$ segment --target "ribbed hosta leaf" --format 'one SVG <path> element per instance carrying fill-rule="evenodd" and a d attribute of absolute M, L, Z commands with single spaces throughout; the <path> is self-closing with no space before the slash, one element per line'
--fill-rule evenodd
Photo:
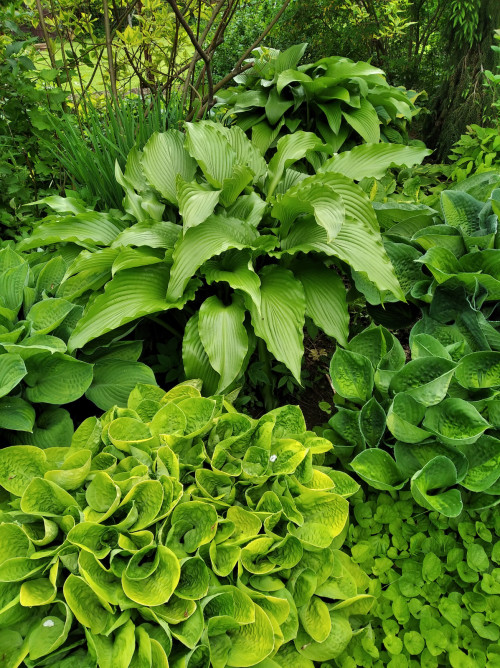
<path fill-rule="evenodd" d="M 9 393 L 24 377 L 27 372 L 23 360 L 20 355 L 12 353 L 8 353 L 0 355 L 0 397 L 2 397 Z"/>
<path fill-rule="evenodd" d="M 173 248 L 180 234 L 181 230 L 180 226 L 170 222 L 166 221 L 155 222 L 151 221 L 147 221 L 137 223 L 123 231 L 113 242 L 112 247 L 117 248 L 125 246 L 148 246 L 154 248 Z"/>
<path fill-rule="evenodd" d="M 199 333 L 199 314 L 197 313 L 188 320 L 184 332 L 182 351 L 183 363 L 186 376 L 189 379 L 201 379 L 203 383 L 203 389 L 206 394 L 211 394 L 216 391 L 219 384 L 220 376 L 211 365 L 207 354 L 203 346 Z"/>
<path fill-rule="evenodd" d="M 303 354 L 303 328 L 305 320 L 306 301 L 302 285 L 293 275 L 290 271 L 275 265 L 265 267 L 260 273 L 261 283 L 261 307 L 259 311 L 253 303 L 247 304 L 251 313 L 253 326 L 256 334 L 265 341 L 270 352 L 288 367 L 296 379 L 300 382 L 301 361 Z"/>
<path fill-rule="evenodd" d="M 216 215 L 212 215 L 202 223 L 194 228 L 190 228 L 178 242 L 173 254 L 173 264 L 168 288 L 167 299 L 175 300 L 181 297 L 189 280 L 201 265 L 212 257 L 232 248 L 242 249 L 246 247 L 251 247 L 253 243 L 258 237 L 258 232 L 251 226 L 239 220 Z"/>
<path fill-rule="evenodd" d="M 399 299 L 404 300 L 404 295 L 395 275 L 394 270 L 386 253 L 381 240 L 380 234 L 374 230 L 367 229 L 362 223 L 351 219 L 347 219 L 335 240 L 329 244 L 326 237 L 326 232 L 312 220 L 307 220 L 295 225 L 289 234 L 282 242 L 282 248 L 285 252 L 290 253 L 318 251 L 331 256 L 336 256 L 351 265 L 355 270 L 365 274 L 380 290 L 389 290 Z"/>
<path fill-rule="evenodd" d="M 230 250 L 220 258 L 208 261 L 203 267 L 202 270 L 209 285 L 214 282 L 226 282 L 235 290 L 240 290 L 249 295 L 257 307 L 260 308 L 260 279 L 253 269 L 250 251 L 232 251 Z"/>
<path fill-rule="evenodd" d="M 107 214 L 94 212 L 87 212 L 82 214 L 60 218 L 43 223 L 36 227 L 30 237 L 22 240 L 18 245 L 18 250 L 27 250 L 60 242 L 73 243 L 88 248 L 93 248 L 100 245 L 104 246 L 110 245 L 123 228 L 119 226 L 119 223 Z"/>
<path fill-rule="evenodd" d="M 90 305 L 77 325 L 70 338 L 68 345 L 70 351 L 83 347 L 87 342 L 139 317 L 169 308 L 165 298 L 169 274 L 168 267 L 162 264 L 124 270 L 120 272 L 106 285 L 104 293 L 98 296 Z"/>
<path fill-rule="evenodd" d="M 289 189 L 283 196 L 277 196 L 277 201 L 270 214 L 281 222 L 280 232 L 285 235 L 291 224 L 300 214 L 309 213 L 313 214 L 317 223 L 325 229 L 328 241 L 332 241 L 337 235 L 345 220 L 345 209 L 342 198 L 331 187 L 318 181 L 314 175 Z"/>
<path fill-rule="evenodd" d="M 35 412 L 33 408 L 29 403 L 18 397 L 5 397 L 0 400 L 0 429 L 7 429 L 11 430 L 32 432 L 35 420 Z"/>
<path fill-rule="evenodd" d="M 92 380 L 92 365 L 61 353 L 55 353 L 51 355 L 40 355 L 32 357 L 26 362 L 28 371 L 25 381 L 27 385 L 26 390 L 26 398 L 34 403 L 63 404 L 74 401 L 82 396 L 88 388 Z"/>
<path fill-rule="evenodd" d="M 156 385 L 156 381 L 152 370 L 144 364 L 138 362 L 121 359 L 110 358 L 99 361 L 94 365 L 94 375 L 92 383 L 86 393 L 86 397 L 102 410 L 108 410 L 114 406 L 126 407 L 129 394 L 138 384 Z"/>
<path fill-rule="evenodd" d="M 415 146 L 408 146 L 396 144 L 379 143 L 377 144 L 365 144 L 357 146 L 350 151 L 343 152 L 329 159 L 320 167 L 319 172 L 335 172 L 357 181 L 367 178 L 381 179 L 391 165 L 411 167 L 422 162 L 425 157 L 433 152 L 429 149 Z"/>
<path fill-rule="evenodd" d="M 283 174 L 284 170 L 298 160 L 304 158 L 308 151 L 315 151 L 324 150 L 325 148 L 320 139 L 313 133 L 309 132 L 298 131 L 293 134 L 284 136 L 278 141 L 276 153 L 270 161 L 268 174 L 269 182 L 267 189 L 268 200 L 272 196 Z"/>
<path fill-rule="evenodd" d="M 230 145 L 222 130 L 214 123 L 186 123 L 186 140 L 185 145 L 188 152 L 197 162 L 201 168 L 208 182 L 215 188 L 222 188 L 224 180 L 233 176 L 233 167 L 236 161 L 236 153 Z"/>
<path fill-rule="evenodd" d="M 214 209 L 218 202 L 221 191 L 212 189 L 195 181 L 185 182 L 180 175 L 177 179 L 177 194 L 179 205 L 179 212 L 182 217 L 184 233 L 189 228 L 200 224 L 209 216 L 213 213 Z"/>
<path fill-rule="evenodd" d="M 301 258 L 294 266 L 294 274 L 301 282 L 304 290 L 306 301 L 306 313 L 313 321 L 319 327 L 329 336 L 334 337 L 342 346 L 347 344 L 349 317 L 346 298 L 346 290 L 342 280 L 333 268 L 328 268 L 318 260 L 314 261 L 308 258 Z"/>
<path fill-rule="evenodd" d="M 215 296 L 207 298 L 200 308 L 198 328 L 201 341 L 209 359 L 211 366 L 221 375 L 217 392 L 220 392 L 227 388 L 238 375 L 240 371 L 248 349 L 248 335 L 244 325 L 245 311 L 242 303 L 237 299 L 233 299 L 230 305 L 226 306 Z"/>
<path fill-rule="evenodd" d="M 196 163 L 184 148 L 184 135 L 176 129 L 169 129 L 166 133 L 154 133 L 144 147 L 142 157 L 142 167 L 147 180 L 165 199 L 174 204 L 178 204 L 177 195 L 176 180 L 178 175 L 189 182 L 193 179 L 197 168 Z"/>
<path fill-rule="evenodd" d="M 367 99 L 361 99 L 360 108 L 342 112 L 344 117 L 351 127 L 364 139 L 366 143 L 378 143 L 380 140 L 380 121 L 376 111 L 372 104 Z"/>

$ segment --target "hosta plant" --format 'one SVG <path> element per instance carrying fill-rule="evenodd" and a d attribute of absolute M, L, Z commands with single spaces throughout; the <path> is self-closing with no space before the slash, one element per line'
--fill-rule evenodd
<path fill-rule="evenodd" d="M 236 77 L 237 86 L 220 91 L 217 95 L 217 104 L 225 113 L 225 120 L 234 118 L 237 125 L 246 131 L 251 131 L 252 140 L 263 154 L 276 145 L 276 140 L 282 136 L 300 130 L 312 131 L 323 138 L 333 154 L 362 142 L 371 143 L 381 142 L 408 143 L 406 125 L 419 110 L 413 105 L 418 93 L 390 86 L 386 80 L 383 71 L 366 62 L 355 62 L 347 58 L 335 56 L 323 58 L 315 63 L 298 65 L 308 44 L 298 44 L 281 53 L 274 49 L 257 49 L 250 61 L 252 67 Z"/>
<path fill-rule="evenodd" d="M 495 667 L 500 662 L 500 616 L 500 519 L 496 509 L 461 514 L 458 518 L 448 519 L 434 512 L 425 513 L 414 502 L 408 492 L 387 494 L 373 492 L 362 497 L 360 493 L 351 499 L 354 517 L 346 541 L 350 548 L 353 560 L 372 576 L 371 591 L 377 598 L 370 615 L 370 623 L 353 638 L 343 654 L 336 659 L 336 665 L 346 668 L 382 668 L 386 666 L 404 666 L 410 668 L 448 666 L 458 668 Z"/>
<path fill-rule="evenodd" d="M 267 355 L 266 349 L 300 380 L 304 324 L 306 316 L 328 335 L 346 343 L 348 319 L 345 288 L 339 273 L 354 271 L 396 299 L 404 297 L 382 243 L 375 213 L 368 197 L 352 180 L 383 174 L 391 163 L 411 165 L 424 159 L 427 149 L 395 145 L 366 145 L 327 160 L 316 175 L 310 164 L 326 147 L 313 133 L 300 132 L 281 138 L 275 155 L 268 164 L 241 129 L 207 121 L 186 125 L 186 135 L 174 130 L 152 136 L 142 152 L 134 150 L 129 156 L 125 175 L 117 169 L 117 177 L 125 190 L 124 211 L 98 215 L 73 198 L 47 201 L 59 210 L 20 245 L 24 250 L 58 243 L 61 249 L 76 245 L 83 249 L 66 271 L 66 281 L 79 281 L 82 276 L 98 273 L 105 277 L 104 289 L 94 293 L 69 339 L 69 350 L 76 351 L 140 317 L 161 312 L 170 331 L 183 332 L 183 359 L 187 378 L 201 377 L 208 393 L 224 391 L 243 376 L 258 337 L 261 358 Z M 186 303 L 196 298 L 193 308 Z"/>
<path fill-rule="evenodd" d="M 466 180 L 453 189 L 443 191 L 435 208 L 422 204 L 417 205 L 393 201 L 373 203 L 383 232 L 384 243 L 408 302 L 412 302 L 423 311 L 424 317 L 417 326 L 422 333 L 436 334 L 438 338 L 445 337 L 448 342 L 464 340 L 469 350 L 500 350 L 500 342 L 496 310 L 500 293 L 499 288 L 500 236 L 498 230 L 498 222 L 500 211 L 500 175 L 485 173 Z M 368 302 L 374 305 L 393 300 L 391 295 L 382 295 L 375 288 L 370 291 L 363 277 L 355 276 L 356 287 L 363 291 Z M 392 321 L 384 316 L 383 310 L 379 307 L 378 315 L 388 327 L 400 327 L 397 317 Z"/>
<path fill-rule="evenodd" d="M 77 281 L 67 281 L 61 286 L 72 251 L 67 249 L 66 262 L 62 255 L 51 257 L 50 253 L 19 254 L 8 246 L 0 250 L 0 429 L 12 431 L 9 437 L 17 442 L 43 444 L 51 429 L 53 438 L 56 432 L 61 444 L 71 437 L 72 426 L 69 414 L 58 406 L 73 402 L 86 394 L 101 410 L 125 401 L 129 393 L 137 382 L 155 382 L 152 370 L 136 361 L 141 352 L 141 342 L 122 343 L 98 349 L 84 359 L 77 359 L 67 351 L 67 341 L 83 311 L 79 297 L 85 290 L 99 288 L 102 284 L 102 275 L 91 273 Z"/>
<path fill-rule="evenodd" d="M 3 668 L 46 666 L 114 667 L 239 667 L 268 664 L 285 668 L 291 663 L 312 668 L 315 661 L 333 661 L 365 623 L 374 598 L 368 593 L 369 579 L 340 549 L 347 530 L 348 498 L 360 488 L 348 475 L 323 465 L 332 443 L 307 431 L 299 407 L 285 406 L 254 420 L 236 412 L 222 396 L 202 398 L 195 383 L 179 385 L 166 393 L 156 386 L 138 385 L 130 395 L 127 408 L 112 408 L 100 418 L 87 418 L 76 431 L 69 447 L 61 447 L 57 440 L 46 447 L 14 446 L 0 450 L 0 484 L 2 488 L 0 511 L 0 654 Z"/>
<path fill-rule="evenodd" d="M 412 332 L 410 336 L 411 361 L 407 361 L 403 347 L 393 334 L 381 327 L 370 326 L 352 339 L 345 348 L 337 348 L 331 360 L 330 374 L 338 408 L 324 434 L 332 440 L 338 453 L 363 480 L 376 489 L 393 491 L 409 487 L 417 504 L 451 517 L 460 515 L 465 497 L 468 508 L 486 508 L 500 504 L 500 352 L 482 351 L 464 354 L 464 342 L 444 343 L 428 334 Z"/>

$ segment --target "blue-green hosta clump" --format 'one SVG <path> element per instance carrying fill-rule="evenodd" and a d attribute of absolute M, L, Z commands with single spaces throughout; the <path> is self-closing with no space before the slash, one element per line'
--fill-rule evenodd
<path fill-rule="evenodd" d="M 348 497 L 360 488 L 350 476 L 323 465 L 332 443 L 307 430 L 298 406 L 284 406 L 255 420 L 238 413 L 220 396 L 202 398 L 194 382 L 164 392 L 156 386 L 140 385 L 131 393 L 127 408 L 112 408 L 100 418 L 87 418 L 76 431 L 69 448 L 54 441 L 49 447 L 15 446 L 0 449 L 0 654 L 3 668 L 46 666 L 91 668 L 164 667 L 218 668 L 263 665 L 274 668 L 296 665 L 313 668 L 315 662 L 333 661 L 365 623 L 374 598 L 368 593 L 369 577 L 340 549 L 347 531 Z"/>
<path fill-rule="evenodd" d="M 68 353 L 67 341 L 83 312 L 82 297 L 86 298 L 88 291 L 98 289 L 105 279 L 102 274 L 92 272 L 75 280 L 64 281 L 67 269 L 75 254 L 69 246 L 62 254 L 40 253 L 20 254 L 8 246 L 0 250 L 0 430 L 8 430 L 10 440 L 43 446 L 53 439 L 64 445 L 71 438 L 72 424 L 68 412 L 58 407 L 74 401 L 85 395 L 101 409 L 106 409 L 118 402 L 124 406 L 131 389 L 139 382 L 155 382 L 153 372 L 146 366 L 137 362 L 142 347 L 140 342 L 128 342 L 113 346 L 110 339 L 80 360 Z"/>
<path fill-rule="evenodd" d="M 377 600 L 371 611 L 370 622 L 350 643 L 333 664 L 342 668 L 386 668 L 437 668 L 442 665 L 457 668 L 493 668 L 500 665 L 500 518 L 496 509 L 462 514 L 456 518 L 448 519 L 435 512 L 423 512 L 407 492 L 389 493 L 372 493 L 363 497 L 359 493 L 352 499 L 354 518 L 346 540 L 353 558 L 372 579 L 370 590 Z"/>
<path fill-rule="evenodd" d="M 249 62 L 252 66 L 234 79 L 238 86 L 228 88 L 217 93 L 217 105 L 226 112 L 225 118 L 233 118 L 238 126 L 251 133 L 252 139 L 263 153 L 275 148 L 277 138 L 299 130 L 313 131 L 329 144 L 332 152 L 349 149 L 362 142 L 371 143 L 383 142 L 408 143 L 407 125 L 418 112 L 414 102 L 418 96 L 416 92 L 390 86 L 387 82 L 383 71 L 366 62 L 354 62 L 348 58 L 336 56 L 326 57 L 314 63 L 298 65 L 307 47 L 305 43 L 292 46 L 282 53 L 275 49 L 257 48 Z"/>
<path fill-rule="evenodd" d="M 92 212 L 74 197 L 45 199 L 45 203 L 58 211 L 47 219 L 19 247 L 27 250 L 55 243 L 63 250 L 70 244 L 82 249 L 68 269 L 63 284 L 96 274 L 106 277 L 87 305 L 70 338 L 69 347 L 72 352 L 144 316 L 162 312 L 170 327 L 183 334 L 183 360 L 187 378 L 202 378 L 208 393 L 224 392 L 244 375 L 257 339 L 300 380 L 303 351 L 303 330 L 306 316 L 328 335 L 346 343 L 348 322 L 345 287 L 338 273 L 352 270 L 397 299 L 404 297 L 382 243 L 376 216 L 369 199 L 353 179 L 382 175 L 392 163 L 411 165 L 421 161 L 429 151 L 418 147 L 371 143 L 326 160 L 329 149 L 314 133 L 298 131 L 281 139 L 269 164 L 239 127 L 228 128 L 210 121 L 186 124 L 186 135 L 174 129 L 151 137 L 143 151 L 131 151 L 124 174 L 117 168 L 117 179 L 125 190 L 124 211 Z M 197 299 L 189 317 L 179 311 L 192 299 Z"/>
<path fill-rule="evenodd" d="M 463 343 L 444 343 L 428 334 L 418 332 L 416 325 L 410 336 L 411 360 L 407 362 L 404 349 L 396 337 L 383 327 L 371 326 L 353 338 L 344 349 L 339 347 L 331 358 L 330 373 L 338 408 L 324 433 L 335 445 L 335 452 L 344 459 L 363 480 L 376 489 L 395 491 L 409 486 L 415 500 L 422 506 L 452 517 L 460 515 L 465 497 L 468 508 L 486 508 L 500 503 L 500 351 L 466 352 Z"/>

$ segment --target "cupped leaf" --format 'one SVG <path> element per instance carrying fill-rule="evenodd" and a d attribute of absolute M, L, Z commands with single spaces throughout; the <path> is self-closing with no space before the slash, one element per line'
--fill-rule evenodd
<path fill-rule="evenodd" d="M 352 469 L 364 480 L 370 485 L 376 489 L 391 491 L 401 489 L 407 481 L 399 470 L 397 465 L 393 458 L 386 452 L 380 449 L 368 449 L 359 453 L 351 463 Z"/>
<path fill-rule="evenodd" d="M 369 359 L 363 355 L 347 350 L 337 348 L 332 358 L 330 365 L 330 376 L 334 390 L 343 397 L 357 403 L 363 403 L 367 401 L 372 394 L 374 382 L 373 369 Z"/>
<path fill-rule="evenodd" d="M 464 387 L 471 390 L 478 389 L 492 388 L 500 386 L 500 352 L 476 352 L 465 356 L 459 362 L 455 371 L 455 379 Z"/>
<path fill-rule="evenodd" d="M 6 395 L 19 384 L 20 381 L 26 376 L 27 372 L 25 365 L 21 356 L 13 353 L 8 353 L 0 355 L 0 397 L 4 397 Z"/>
<path fill-rule="evenodd" d="M 425 406 L 433 406 L 440 403 L 445 397 L 455 370 L 455 363 L 444 358 L 422 357 L 411 361 L 393 376 L 390 386 L 390 390 L 395 393 L 406 393 Z"/>
<path fill-rule="evenodd" d="M 451 460 L 444 456 L 437 456 L 429 462 L 411 478 L 411 491 L 416 501 L 424 507 L 438 512 L 448 517 L 456 517 L 461 513 L 463 505 L 459 489 L 445 489 L 457 483 L 456 469 Z"/>
<path fill-rule="evenodd" d="M 35 403 L 62 404 L 69 403 L 81 397 L 87 390 L 92 382 L 93 374 L 93 369 L 92 365 L 61 353 L 55 353 L 51 356 L 41 355 L 30 358 L 27 362 L 28 373 L 25 379 L 26 385 L 26 398 Z"/>
<path fill-rule="evenodd" d="M 448 445 L 466 445 L 475 443 L 489 426 L 489 424 L 471 403 L 459 398 L 447 398 L 438 405 L 430 407 L 426 412 L 423 424 L 424 428 L 435 434 L 438 439 Z"/>

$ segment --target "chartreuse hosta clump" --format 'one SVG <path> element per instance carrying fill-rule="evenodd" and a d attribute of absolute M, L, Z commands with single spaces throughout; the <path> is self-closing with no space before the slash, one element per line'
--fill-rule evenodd
<path fill-rule="evenodd" d="M 362 142 L 375 143 L 380 141 L 400 143 L 408 142 L 406 125 L 419 110 L 413 105 L 418 93 L 390 86 L 387 82 L 383 71 L 366 62 L 355 62 L 347 58 L 335 56 L 323 58 L 315 63 L 298 65 L 308 44 L 298 44 L 281 53 L 274 49 L 256 49 L 248 62 L 253 63 L 252 67 L 236 77 L 237 86 L 220 91 L 217 95 L 217 105 L 226 111 L 226 118 L 235 118 L 235 123 L 246 131 L 251 130 L 252 139 L 263 153 L 275 147 L 277 138 L 300 129 L 315 132 L 329 144 L 334 153 Z"/>
<path fill-rule="evenodd" d="M 391 163 L 414 165 L 428 153 L 426 149 L 388 144 L 366 145 L 324 161 L 318 174 L 306 173 L 328 149 L 314 133 L 298 132 L 280 139 L 276 153 L 268 164 L 240 128 L 205 121 L 186 125 L 186 136 L 174 129 L 152 137 L 142 151 L 131 151 L 124 175 L 118 169 L 117 176 L 125 191 L 124 212 L 111 211 L 106 215 L 88 211 L 74 198 L 44 200 L 60 212 L 41 224 L 20 247 L 28 249 L 55 243 L 77 245 L 84 249 L 66 271 L 67 281 L 77 281 L 91 271 L 106 277 L 104 288 L 90 300 L 69 341 L 70 350 L 77 350 L 95 339 L 145 315 L 168 311 L 167 318 L 177 329 L 184 330 L 183 357 L 187 377 L 201 377 L 208 392 L 224 391 L 244 373 L 258 337 L 274 357 L 284 363 L 299 381 L 303 351 L 303 329 L 306 316 L 331 337 L 346 343 L 348 320 L 345 289 L 338 272 L 354 270 L 369 283 L 399 299 L 404 297 L 382 243 L 376 216 L 369 199 L 352 180 L 382 174 Z M 200 288 L 200 297 L 186 326 L 186 316 L 179 312 Z"/>
<path fill-rule="evenodd" d="M 6 246 L 0 252 L 0 429 L 13 431 L 9 437 L 19 442 L 46 445 L 52 438 L 62 444 L 71 439 L 72 425 L 68 412 L 57 407 L 77 400 L 84 394 L 100 408 L 106 409 L 118 402 L 125 406 L 128 395 L 137 382 L 155 382 L 152 370 L 136 361 L 141 351 L 141 342 L 122 343 L 118 346 L 108 345 L 95 350 L 84 359 L 75 359 L 67 350 L 68 339 L 83 311 L 80 296 L 90 289 L 97 289 L 104 283 L 102 274 L 88 273 L 77 280 L 64 280 L 67 268 L 75 254 L 70 247 L 53 258 L 51 253 L 21 254 Z"/>
<path fill-rule="evenodd" d="M 325 432 L 335 445 L 335 451 L 342 457 L 348 459 L 353 470 L 370 485 L 380 490 L 399 490 L 408 485 L 417 504 L 451 517 L 460 515 L 465 497 L 468 508 L 488 508 L 500 502 L 500 352 L 484 351 L 464 353 L 463 342 L 445 344 L 428 334 L 411 332 L 410 341 L 412 359 L 405 364 L 405 352 L 396 337 L 384 328 L 371 326 L 356 336 L 343 348 L 338 348 L 332 357 L 330 371 L 338 409 L 329 422 L 330 429 Z"/>
<path fill-rule="evenodd" d="M 367 593 L 369 578 L 340 549 L 347 530 L 348 498 L 360 488 L 348 475 L 323 465 L 332 443 L 307 431 L 301 411 L 295 406 L 281 407 L 255 420 L 237 412 L 220 396 L 202 398 L 194 382 L 164 392 L 156 386 L 138 385 L 130 396 L 127 408 L 112 408 L 99 419 L 89 417 L 78 428 L 69 447 L 61 447 L 57 440 L 48 447 L 14 446 L 0 450 L 1 519 L 0 530 L 0 654 L 3 668 L 46 666 L 92 666 L 122 668 L 129 666 L 241 667 L 254 665 L 314 667 L 314 662 L 331 661 L 343 651 L 359 628 L 365 625 L 374 597 Z"/>
<path fill-rule="evenodd" d="M 411 668 L 447 666 L 454 668 L 498 667 L 500 660 L 500 517 L 495 508 L 480 512 L 464 513 L 450 520 L 435 512 L 423 512 L 407 492 L 389 494 L 372 492 L 363 498 L 359 493 L 352 500 L 355 519 L 350 527 L 346 541 L 354 561 L 372 576 L 371 591 L 378 597 L 370 615 L 370 624 L 354 637 L 334 665 L 350 668 L 384 668 L 388 666 Z"/>

